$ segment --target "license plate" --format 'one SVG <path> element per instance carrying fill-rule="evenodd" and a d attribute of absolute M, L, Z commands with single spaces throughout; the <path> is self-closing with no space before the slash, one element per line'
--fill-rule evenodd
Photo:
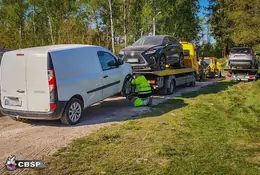
<path fill-rule="evenodd" d="M 138 62 L 140 61 L 136 58 L 130 58 L 132 59 L 127 59 L 128 64 L 129 63 L 133 63 Z"/>
<path fill-rule="evenodd" d="M 22 101 L 18 98 L 14 98 L 6 97 L 4 101 L 5 105 L 10 106 L 22 106 Z"/>

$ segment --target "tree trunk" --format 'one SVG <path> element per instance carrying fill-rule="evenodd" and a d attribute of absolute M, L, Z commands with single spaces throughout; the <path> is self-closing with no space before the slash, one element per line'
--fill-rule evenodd
<path fill-rule="evenodd" d="M 112 49 L 113 53 L 115 53 L 115 49 L 114 34 L 113 21 L 113 17 L 112 4 L 112 0 L 108 0 L 110 12 L 110 21 L 111 25 L 110 23 L 111 27 L 111 31 L 112 43 Z"/>
<path fill-rule="evenodd" d="M 45 7 L 45 11 L 47 15 L 49 27 L 49 31 L 51 36 L 51 41 L 54 46 L 55 44 L 53 33 L 52 24 L 51 18 L 47 10 L 47 7 L 45 3 L 44 2 Z"/>
<path fill-rule="evenodd" d="M 128 42 L 127 35 L 127 20 L 126 17 L 127 19 L 126 13 L 127 3 L 126 5 L 126 0 L 124 0 L 124 33 L 125 47 L 127 47 L 127 40 Z"/>
<path fill-rule="evenodd" d="M 54 46 L 55 44 L 55 43 L 53 35 L 52 24 L 50 16 L 48 15 L 49 28 L 51 37 L 51 41 Z"/>
<path fill-rule="evenodd" d="M 36 44 L 36 34 L 35 21 L 35 4 L 33 4 L 33 41 L 34 39 L 33 43 L 34 41 L 34 47 Z M 34 2 L 33 1 L 33 3 L 34 3 Z"/>

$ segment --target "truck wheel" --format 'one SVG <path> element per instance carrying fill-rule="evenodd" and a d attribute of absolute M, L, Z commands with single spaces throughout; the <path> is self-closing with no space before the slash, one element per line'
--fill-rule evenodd
<path fill-rule="evenodd" d="M 165 55 L 162 54 L 158 60 L 157 65 L 157 70 L 165 70 L 166 68 L 166 59 Z"/>
<path fill-rule="evenodd" d="M 196 73 L 193 78 L 192 82 L 190 82 L 189 86 L 192 87 L 194 87 L 196 84 Z"/>
<path fill-rule="evenodd" d="M 222 78 L 222 74 L 220 70 L 218 73 L 218 78 Z"/>
<path fill-rule="evenodd" d="M 174 93 L 175 87 L 175 82 L 173 79 L 170 83 L 170 87 L 168 88 L 167 89 L 167 95 L 170 95 Z"/>
<path fill-rule="evenodd" d="M 214 72 L 212 72 L 212 75 L 211 75 L 214 80 L 216 77 L 216 73 Z"/>
<path fill-rule="evenodd" d="M 61 118 L 61 122 L 66 125 L 74 125 L 80 122 L 81 118 L 82 118 L 83 110 L 83 104 L 80 100 L 76 98 L 72 98 L 67 105 Z"/>

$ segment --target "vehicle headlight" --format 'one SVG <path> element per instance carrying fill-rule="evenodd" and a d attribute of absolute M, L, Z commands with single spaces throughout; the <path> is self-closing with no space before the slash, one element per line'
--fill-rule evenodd
<path fill-rule="evenodd" d="M 146 52 L 145 55 L 148 55 L 153 54 L 157 51 L 155 50 L 150 50 Z"/>
<path fill-rule="evenodd" d="M 124 55 L 124 51 L 120 50 L 119 55 Z"/>

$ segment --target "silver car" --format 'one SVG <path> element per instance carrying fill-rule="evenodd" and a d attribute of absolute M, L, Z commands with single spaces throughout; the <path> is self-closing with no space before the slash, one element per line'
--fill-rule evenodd
<path fill-rule="evenodd" d="M 231 68 L 239 67 L 256 68 L 257 66 L 257 61 L 255 52 L 250 48 L 248 47 L 235 47 L 233 48 L 232 48 L 229 54 L 228 59 L 228 66 Z"/>

